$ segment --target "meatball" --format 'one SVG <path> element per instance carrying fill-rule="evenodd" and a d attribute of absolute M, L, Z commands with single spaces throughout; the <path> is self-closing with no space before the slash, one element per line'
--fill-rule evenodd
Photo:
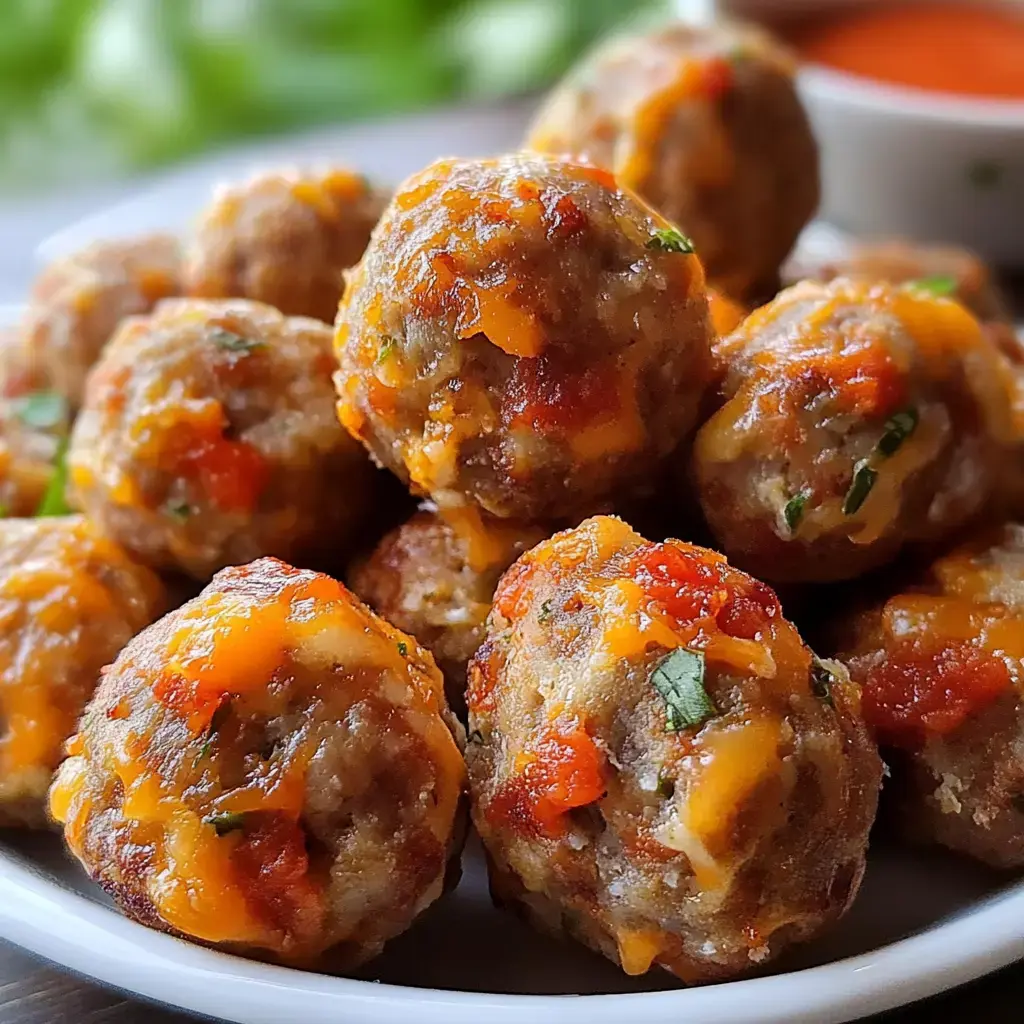
<path fill-rule="evenodd" d="M 405 183 L 384 215 L 341 303 L 337 334 L 339 414 L 347 429 L 366 444 L 376 460 L 444 508 L 476 504 L 492 515 L 529 521 L 578 518 L 648 485 L 654 470 L 691 429 L 710 373 L 710 331 L 702 270 L 685 237 L 596 168 L 535 155 L 513 155 L 494 160 L 437 162 Z"/>
<path fill-rule="evenodd" d="M 679 541 L 647 542 L 619 519 L 598 516 L 541 544 L 518 560 L 498 584 L 485 641 L 470 665 L 468 762 L 473 816 L 492 863 L 492 887 L 500 899 L 514 902 L 540 928 L 572 935 L 637 975 L 656 963 L 691 983 L 729 978 L 774 956 L 789 944 L 809 939 L 846 910 L 858 890 L 881 777 L 881 763 L 859 715 L 859 693 L 839 665 L 819 662 L 784 617 L 775 593 L 709 550 Z"/>
<path fill-rule="evenodd" d="M 433 509 L 422 509 L 405 523 L 385 536 L 368 558 L 353 569 L 350 582 L 353 590 L 390 623 L 409 633 L 431 651 L 444 676 L 448 701 L 454 709 L 464 711 L 467 663 L 483 640 L 484 626 L 498 578 L 520 554 L 547 535 L 542 528 L 473 516 L 438 515 Z"/>
<path fill-rule="evenodd" d="M 531 149 L 582 156 L 613 171 L 621 185 L 633 189 L 691 236 L 711 281 L 736 299 L 749 300 L 775 293 L 780 265 L 820 201 L 817 146 L 793 82 L 794 63 L 789 53 L 761 30 L 733 23 L 701 27 L 675 23 L 635 37 L 613 39 L 598 49 L 559 85 L 537 115 L 526 139 Z"/>
<path fill-rule="evenodd" d="M 82 401 L 87 373 L 124 317 L 149 312 L 160 299 L 180 293 L 178 242 L 170 236 L 156 235 L 130 240 L 98 243 L 52 264 L 35 280 L 20 330 L 26 361 L 38 376 L 77 407 Z"/>
<path fill-rule="evenodd" d="M 916 244 L 895 240 L 870 242 L 853 243 L 845 255 L 830 260 L 809 260 L 798 255 L 789 261 L 783 271 L 784 284 L 792 284 L 807 279 L 825 282 L 841 277 L 902 284 L 912 282 L 934 294 L 954 297 L 983 322 L 1007 323 L 1011 319 L 1006 300 L 983 262 L 972 252 L 952 246 Z"/>
<path fill-rule="evenodd" d="M 263 554 L 316 557 L 343 553 L 362 517 L 371 487 L 372 467 L 362 450 L 344 433 L 335 419 L 330 329 L 313 319 L 287 318 L 268 306 L 243 300 L 209 301 L 183 299 L 166 301 L 149 317 L 132 318 L 121 327 L 91 376 L 83 409 L 74 427 L 69 454 L 71 490 L 80 507 L 115 538 L 153 567 L 181 570 L 202 580 L 224 565 L 241 563 Z"/>
<path fill-rule="evenodd" d="M 268 558 L 220 572 L 201 594 L 139 635 L 104 675 L 50 793 L 50 807 L 73 853 L 129 916 L 149 926 L 236 951 L 302 962 L 336 946 L 341 965 L 354 965 L 374 955 L 440 895 L 449 859 L 457 855 L 465 771 L 460 751 L 464 734 L 444 702 L 442 680 L 428 652 L 369 611 L 332 578 Z"/>
<path fill-rule="evenodd" d="M 46 823 L 45 801 L 53 770 L 60 764 L 65 743 L 94 688 L 102 667 L 112 660 L 133 635 L 153 621 L 162 610 L 164 591 L 158 579 L 148 570 L 132 562 L 120 548 L 97 533 L 81 516 L 0 520 L 0 826 L 43 827 Z"/>
<path fill-rule="evenodd" d="M 1009 524 L 987 531 L 934 563 L 916 583 L 875 607 L 855 615 L 840 628 L 842 655 L 854 679 L 863 686 L 864 717 L 884 748 L 891 767 L 893 816 L 907 835 L 917 841 L 937 843 L 999 868 L 1024 868 L 1024 525 Z"/>
<path fill-rule="evenodd" d="M 258 176 L 240 186 L 223 190 L 202 217 L 185 268 L 185 288 L 190 295 L 207 298 L 243 297 L 264 302 L 287 314 L 313 317 L 333 323 L 343 288 L 343 272 L 359 261 L 387 198 L 361 175 L 338 167 L 320 173 L 277 172 Z"/>
<path fill-rule="evenodd" d="M 849 579 L 888 561 L 908 542 L 940 542 L 982 510 L 993 496 L 1002 461 L 1013 439 L 1012 376 L 1008 362 L 959 303 L 918 289 L 838 279 L 828 284 L 800 283 L 751 315 L 735 333 L 717 342 L 715 358 L 724 371 L 721 406 L 700 429 L 694 447 L 695 484 L 708 522 L 723 551 L 742 568 L 777 582 Z"/>

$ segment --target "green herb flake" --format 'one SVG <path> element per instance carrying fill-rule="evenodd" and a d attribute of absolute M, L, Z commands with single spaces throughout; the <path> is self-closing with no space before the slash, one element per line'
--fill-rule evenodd
<path fill-rule="evenodd" d="M 666 252 L 688 254 L 694 253 L 695 249 L 692 241 L 675 228 L 656 229 L 654 234 L 646 243 L 646 249 L 654 249 Z"/>
<path fill-rule="evenodd" d="M 795 534 L 804 514 L 806 504 L 812 494 L 805 488 L 788 500 L 783 510 L 783 516 L 788 529 L 791 536 Z"/>
<path fill-rule="evenodd" d="M 936 297 L 946 297 L 955 295 L 958 290 L 958 283 L 954 277 L 947 275 L 936 275 L 910 281 L 910 285 L 914 288 Z"/>
<path fill-rule="evenodd" d="M 65 493 L 68 475 L 67 459 L 68 439 L 65 437 L 60 440 L 54 459 L 54 470 L 44 494 L 35 512 L 36 517 L 50 517 L 68 515 L 72 510 L 66 500 Z"/>
<path fill-rule="evenodd" d="M 380 365 L 389 359 L 397 347 L 397 340 L 388 334 L 384 339 L 380 346 L 376 360 L 376 364 Z"/>
<path fill-rule="evenodd" d="M 892 456 L 915 430 L 919 421 L 917 409 L 911 408 L 895 414 L 885 422 L 883 434 L 876 447 L 878 452 L 886 458 Z"/>
<path fill-rule="evenodd" d="M 248 352 L 265 347 L 263 340 L 249 338 L 224 328 L 215 328 L 210 334 L 211 340 L 221 349 L 234 352 Z"/>
<path fill-rule="evenodd" d="M 56 391 L 34 391 L 15 399 L 12 404 L 14 413 L 25 425 L 38 429 L 48 429 L 58 426 L 67 420 L 69 412 L 67 400 Z"/>
<path fill-rule="evenodd" d="M 0 502 L 0 519 L 4 518 L 8 518 L 10 515 L 10 508 L 6 503 Z"/>
<path fill-rule="evenodd" d="M 224 812 L 210 815 L 203 818 L 204 822 L 213 826 L 218 836 L 223 836 L 233 831 L 237 831 L 244 828 L 248 812 Z"/>
<path fill-rule="evenodd" d="M 403 641 L 398 641 L 397 644 L 397 649 L 400 655 L 404 657 L 408 654 L 408 645 Z"/>
<path fill-rule="evenodd" d="M 204 743 L 194 762 L 196 765 L 207 757 L 210 750 L 213 738 L 230 713 L 231 709 L 231 699 L 222 701 L 214 711 L 207 730 Z"/>
<path fill-rule="evenodd" d="M 877 479 L 878 472 L 870 466 L 868 459 L 862 459 L 855 464 L 852 480 L 843 502 L 842 511 L 845 515 L 853 515 L 860 509 L 873 487 Z"/>
<path fill-rule="evenodd" d="M 540 611 L 538 614 L 538 621 L 541 623 L 545 623 L 552 617 L 553 613 L 552 603 L 551 600 L 544 600 L 541 605 Z"/>
<path fill-rule="evenodd" d="M 977 160 L 967 168 L 967 176 L 970 183 L 979 190 L 989 190 L 998 186 L 1002 181 L 1005 168 L 999 163 L 993 160 Z"/>
<path fill-rule="evenodd" d="M 816 656 L 813 656 L 811 672 L 811 688 L 814 695 L 828 705 L 834 707 L 832 692 L 832 687 L 834 680 L 833 674 L 828 665 Z"/>
<path fill-rule="evenodd" d="M 186 521 L 190 518 L 192 511 L 191 505 L 186 501 L 177 501 L 168 503 L 165 507 L 168 514 L 177 521 L 182 523 Z"/>
<path fill-rule="evenodd" d="M 677 732 L 684 728 L 696 727 L 718 713 L 704 687 L 705 659 L 703 652 L 684 648 L 677 648 L 660 660 L 651 674 L 650 681 L 666 703 L 666 730 L 672 732 Z"/>

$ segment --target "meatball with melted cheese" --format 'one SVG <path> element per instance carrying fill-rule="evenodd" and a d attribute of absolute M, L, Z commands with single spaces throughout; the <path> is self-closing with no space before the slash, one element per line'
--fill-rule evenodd
<path fill-rule="evenodd" d="M 514 564 L 497 587 L 486 640 L 470 665 L 468 761 L 474 820 L 492 862 L 492 890 L 545 930 L 570 934 L 637 975 L 657 963 L 689 983 L 725 979 L 772 958 L 791 943 L 809 940 L 848 908 L 860 885 L 882 766 L 860 718 L 859 694 L 838 664 L 819 663 L 789 622 L 770 588 L 729 566 L 721 555 L 680 541 L 647 542 L 619 519 L 598 516 L 537 546 Z"/>
<path fill-rule="evenodd" d="M 820 581 L 851 578 L 892 559 L 909 542 L 940 542 L 977 515 L 991 499 L 1014 434 L 1012 406 L 1013 376 L 1007 360 L 962 305 L 916 288 L 838 279 L 828 284 L 805 282 L 782 293 L 715 346 L 723 377 L 720 408 L 704 423 L 694 443 L 695 482 L 707 520 L 724 553 L 740 567 L 773 581 Z"/>
<path fill-rule="evenodd" d="M 655 469 L 691 429 L 710 374 L 710 329 L 702 268 L 680 234 L 600 169 L 537 155 L 512 155 L 495 160 L 439 161 L 404 184 L 383 217 L 340 307 L 336 340 L 340 419 L 380 463 L 444 509 L 475 504 L 494 516 L 531 521 L 580 517 L 647 487 Z"/>
<path fill-rule="evenodd" d="M 165 302 L 149 317 L 132 318 L 123 325 L 91 376 L 83 409 L 74 427 L 69 454 L 71 490 L 80 507 L 106 531 L 149 564 L 206 579 L 219 568 L 267 554 L 297 558 L 343 557 L 364 513 L 372 485 L 372 468 L 362 449 L 338 426 L 333 407 L 331 331 L 317 320 L 285 317 L 268 306 L 243 300 L 209 301 L 182 299 Z"/>
<path fill-rule="evenodd" d="M 50 808 L 74 854 L 129 916 L 153 927 L 226 948 L 301 963 L 334 949 L 336 965 L 354 965 L 374 955 L 441 894 L 449 859 L 458 854 L 465 770 L 460 751 L 463 732 L 445 705 L 441 678 L 428 652 L 365 608 L 336 580 L 270 558 L 220 572 L 199 596 L 137 636 L 104 675 L 50 793 Z"/>
<path fill-rule="evenodd" d="M 857 614 L 842 630 L 841 656 L 862 688 L 865 719 L 885 750 L 892 771 L 891 796 L 895 819 L 911 840 L 941 844 L 999 868 L 1024 869 L 1024 525 L 1009 524 L 984 533 L 935 562 L 916 584 L 868 611 Z"/>
<path fill-rule="evenodd" d="M 125 317 L 149 312 L 159 300 L 180 292 L 180 256 L 178 242 L 170 236 L 156 235 L 129 240 L 98 243 L 51 264 L 34 282 L 19 332 L 26 363 L 41 380 L 67 398 L 76 409 L 82 401 L 87 373 L 120 323 Z"/>
<path fill-rule="evenodd" d="M 793 84 L 794 62 L 790 54 L 762 31 L 749 26 L 726 24 L 702 27 L 677 23 L 634 37 L 614 39 L 600 47 L 558 86 L 536 117 L 525 142 L 530 149 L 582 156 L 613 171 L 621 184 L 636 191 L 692 238 L 711 282 L 736 299 L 751 300 L 775 293 L 780 265 L 820 200 L 817 144 Z"/>
<path fill-rule="evenodd" d="M 797 254 L 783 269 L 783 280 L 787 286 L 805 280 L 827 282 L 840 277 L 895 284 L 915 283 L 918 287 L 937 295 L 953 297 L 984 323 L 1005 323 L 1011 321 L 1008 306 L 989 269 L 973 252 L 952 246 L 910 243 L 897 240 L 852 243 L 846 253 L 835 258 L 822 260 L 809 260 Z"/>
<path fill-rule="evenodd" d="M 321 172 L 279 172 L 260 175 L 241 185 L 223 190 L 202 217 L 186 263 L 184 275 L 186 293 L 203 298 L 243 297 L 266 303 L 289 315 L 308 316 L 333 323 L 343 288 L 343 272 L 359 261 L 387 198 L 358 173 L 340 167 Z"/>
<path fill-rule="evenodd" d="M 440 515 L 425 508 L 383 538 L 371 554 L 351 572 L 350 585 L 357 595 L 395 626 L 415 636 L 432 653 L 445 678 L 447 697 L 453 709 L 464 711 L 467 663 L 483 640 L 484 626 L 498 579 L 517 557 L 548 534 L 541 528 L 469 515 Z"/>
<path fill-rule="evenodd" d="M 136 633 L 152 622 L 163 609 L 166 594 L 155 575 L 131 561 L 117 545 L 99 535 L 81 516 L 0 520 L 0 826 L 44 827 L 46 794 L 53 773 L 62 759 L 64 745 L 92 692 L 102 669 Z"/>

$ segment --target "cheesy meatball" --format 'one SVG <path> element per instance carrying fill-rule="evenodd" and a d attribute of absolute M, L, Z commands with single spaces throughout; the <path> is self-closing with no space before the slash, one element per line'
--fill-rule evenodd
<path fill-rule="evenodd" d="M 1024 525 L 1012 524 L 989 530 L 935 562 L 918 582 L 845 624 L 840 653 L 855 680 L 863 686 L 864 717 L 882 745 L 892 771 L 893 817 L 912 840 L 939 844 L 999 868 L 1024 869 Z"/>
<path fill-rule="evenodd" d="M 268 306 L 243 300 L 208 301 L 185 299 L 165 302 L 151 315 L 126 321 L 90 377 L 85 404 L 74 428 L 69 455 L 71 490 L 80 507 L 112 536 L 151 565 L 207 579 L 216 569 L 267 554 L 295 557 L 321 557 L 346 552 L 369 496 L 371 467 L 362 450 L 340 429 L 333 411 L 331 331 L 317 320 L 285 317 Z"/>
<path fill-rule="evenodd" d="M 334 320 L 343 287 L 343 272 L 359 261 L 387 198 L 361 175 L 340 167 L 321 172 L 279 172 L 262 174 L 241 185 L 222 190 L 201 219 L 184 268 L 187 294 L 205 298 L 245 297 L 271 305 L 287 314 L 313 317 L 329 323 Z"/>
<path fill-rule="evenodd" d="M 441 678 L 428 652 L 369 611 L 332 578 L 268 558 L 220 572 L 200 595 L 138 636 L 105 673 L 50 793 L 50 808 L 74 854 L 128 915 L 150 926 L 235 951 L 303 963 L 332 948 L 336 964 L 352 966 L 374 955 L 440 895 L 449 859 L 457 854 L 464 775 L 461 729 L 445 705 Z"/>
<path fill-rule="evenodd" d="M 793 84 L 794 63 L 789 53 L 759 29 L 730 23 L 699 27 L 675 22 L 635 37 L 613 39 L 596 50 L 558 86 L 537 115 L 527 137 L 527 146 L 541 151 L 579 155 L 613 171 L 621 184 L 636 191 L 692 238 L 712 282 L 742 301 L 774 293 L 780 265 L 819 202 L 818 152 L 809 124 Z"/>
<path fill-rule="evenodd" d="M 819 662 L 784 617 L 773 590 L 729 566 L 721 555 L 680 541 L 647 542 L 619 519 L 598 516 L 541 544 L 518 560 L 499 582 L 485 640 L 470 666 L 468 761 L 474 820 L 491 859 L 493 891 L 546 931 L 564 931 L 618 963 L 628 974 L 641 974 L 657 963 L 689 983 L 725 979 L 766 961 L 792 943 L 807 940 L 845 911 L 858 891 L 882 767 L 860 717 L 858 692 L 837 664 Z"/>
<path fill-rule="evenodd" d="M 976 515 L 991 499 L 1013 431 L 1012 378 L 1008 362 L 962 305 L 917 288 L 838 279 L 828 284 L 806 282 L 786 291 L 747 318 L 737 331 L 716 343 L 716 357 L 724 375 L 720 407 L 702 427 L 693 446 L 696 487 L 709 524 L 723 551 L 741 567 L 774 581 L 818 581 L 851 578 L 888 561 L 907 543 L 941 541 Z"/>
<path fill-rule="evenodd" d="M 180 293 L 180 258 L 178 242 L 170 236 L 155 235 L 123 241 L 101 242 L 53 263 L 34 282 L 19 333 L 28 365 L 50 387 L 66 397 L 75 408 L 81 403 L 87 374 L 123 318 L 149 312 L 160 299 Z"/>
<path fill-rule="evenodd" d="M 46 823 L 45 800 L 53 771 L 61 761 L 64 746 L 103 669 L 132 637 L 163 611 L 165 596 L 159 580 L 78 516 L 33 519 L 0 519 L 0 826 L 43 827 Z"/>
<path fill-rule="evenodd" d="M 896 240 L 853 242 L 847 252 L 833 259 L 813 260 L 797 256 L 788 262 L 783 273 L 784 283 L 788 285 L 807 279 L 825 282 L 841 277 L 896 284 L 912 283 L 933 294 L 955 298 L 983 322 L 1003 323 L 1011 320 L 1007 303 L 987 266 L 973 252 L 953 246 L 910 243 Z"/>
<path fill-rule="evenodd" d="M 452 708 L 463 711 L 467 663 L 483 640 L 484 626 L 499 577 L 520 554 L 547 535 L 543 528 L 469 515 L 440 515 L 432 509 L 421 509 L 408 521 L 386 535 L 366 559 L 354 567 L 349 582 L 354 591 L 389 622 L 411 634 L 432 653 L 445 678 L 447 696 Z"/>
<path fill-rule="evenodd" d="M 494 516 L 534 521 L 578 517 L 648 485 L 654 469 L 691 429 L 709 376 L 710 332 L 702 268 L 683 236 L 600 169 L 537 155 L 512 155 L 495 160 L 439 161 L 405 183 L 383 217 L 341 303 L 336 339 L 340 419 L 379 462 L 443 508 L 475 504 Z"/>

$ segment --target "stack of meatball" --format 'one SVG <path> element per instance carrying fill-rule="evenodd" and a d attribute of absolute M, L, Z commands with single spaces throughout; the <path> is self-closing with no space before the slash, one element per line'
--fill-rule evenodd
<path fill-rule="evenodd" d="M 494 897 L 546 931 L 572 936 L 636 975 L 658 964 L 688 983 L 733 978 L 814 937 L 848 909 L 859 889 L 886 756 L 906 832 L 1002 867 L 1024 868 L 1024 528 L 1005 521 L 1020 503 L 1024 412 L 1018 343 L 979 263 L 965 253 L 870 244 L 835 266 L 782 265 L 818 200 L 816 146 L 794 90 L 790 57 L 760 31 L 674 26 L 602 47 L 543 106 L 520 153 L 493 159 L 440 159 L 387 196 L 351 171 L 265 175 L 218 195 L 182 256 L 170 238 L 97 246 L 50 268 L 39 278 L 23 321 L 4 339 L 0 543 L 0 825 L 59 823 L 70 850 L 129 915 L 151 926 L 247 955 L 346 969 L 370 958 L 456 882 L 467 808 L 486 848 Z M 769 585 L 780 585 L 821 642 L 815 655 Z M 857 609 L 835 581 L 867 578 Z"/>

